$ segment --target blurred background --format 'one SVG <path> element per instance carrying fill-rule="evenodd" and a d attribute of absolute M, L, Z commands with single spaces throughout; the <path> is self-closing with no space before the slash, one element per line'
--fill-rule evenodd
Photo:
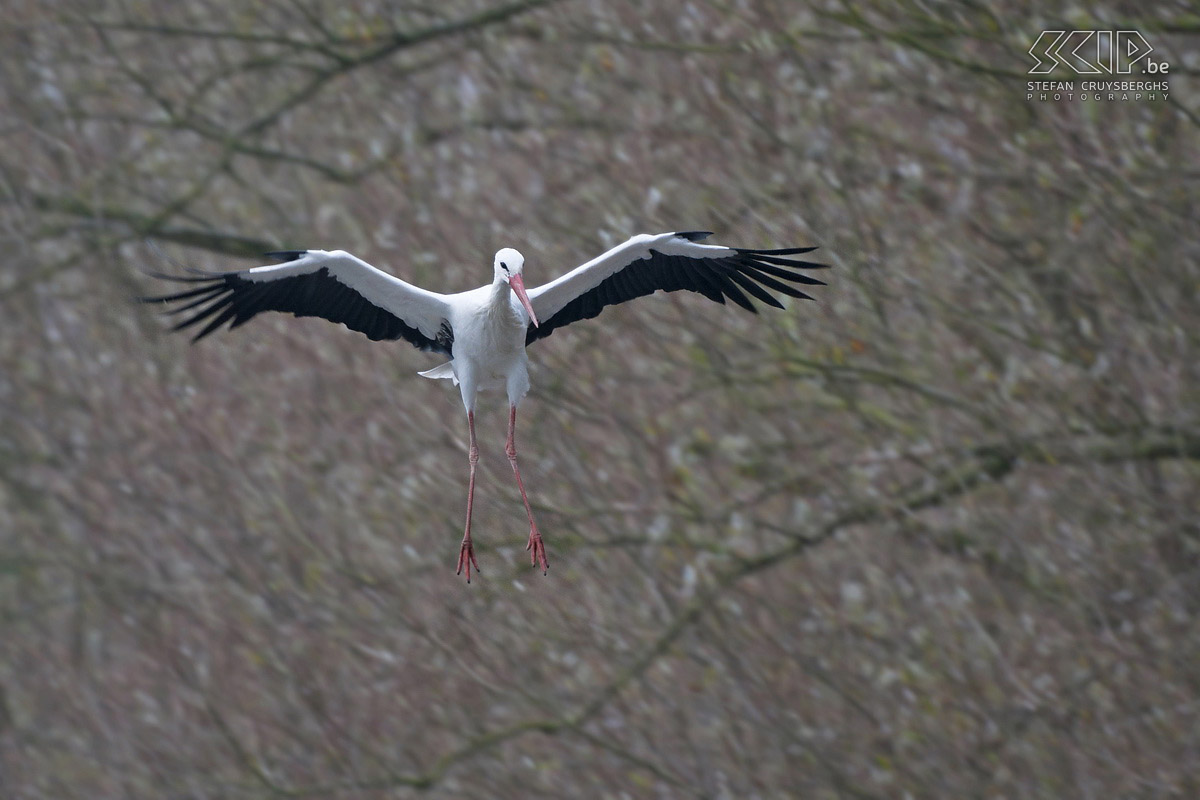
<path fill-rule="evenodd" d="M 7 2 L 0 37 L 0 797 L 15 798 L 529 797 L 1183 797 L 1200 795 L 1200 129 L 1198 21 L 1191 3 L 1109 3 L 1092 8 L 1022 3 L 522 0 L 382 3 L 351 0 Z M 457 291 L 489 282 L 496 248 L 521 248 L 534 286 L 638 232 L 712 229 L 715 243 L 751 247 L 819 245 L 829 287 L 758 317 L 681 292 L 615 307 L 531 347 L 533 391 L 522 407 L 522 466 L 553 566 L 547 578 L 527 564 L 525 515 L 504 454 L 504 397 L 482 401 L 475 541 L 483 575 L 469 586 L 455 576 L 467 474 L 465 422 L 456 390 L 415 376 L 440 360 L 401 343 L 376 343 L 325 321 L 274 315 L 192 345 L 133 297 L 163 290 L 144 270 L 244 269 L 275 248 L 343 248 L 430 290 Z M 1170 70 L 1167 98 L 1027 100 L 1031 44 L 1045 30 L 1138 30 Z"/>

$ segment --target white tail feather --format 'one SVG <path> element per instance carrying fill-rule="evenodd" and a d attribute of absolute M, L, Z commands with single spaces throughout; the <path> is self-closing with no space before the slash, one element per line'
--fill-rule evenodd
<path fill-rule="evenodd" d="M 451 379 L 455 385 L 458 385 L 458 380 L 453 371 L 452 362 L 447 362 L 428 370 L 420 372 L 417 375 L 431 379 Z"/>

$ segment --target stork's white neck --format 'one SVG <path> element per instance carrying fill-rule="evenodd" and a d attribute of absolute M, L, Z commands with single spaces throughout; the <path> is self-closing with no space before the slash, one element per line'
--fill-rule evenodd
<path fill-rule="evenodd" d="M 494 280 L 491 286 L 489 301 L 492 305 L 497 305 L 501 303 L 508 303 L 508 295 L 511 294 L 512 290 L 507 280 L 501 275 L 497 275 Z"/>
<path fill-rule="evenodd" d="M 487 306 L 489 315 L 506 319 L 518 319 L 517 305 L 515 301 L 515 296 L 509 283 L 502 277 L 497 277 L 490 288 Z"/>

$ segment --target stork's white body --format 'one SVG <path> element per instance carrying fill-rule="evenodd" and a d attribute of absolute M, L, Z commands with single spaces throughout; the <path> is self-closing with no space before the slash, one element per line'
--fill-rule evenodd
<path fill-rule="evenodd" d="M 477 453 L 473 412 L 480 389 L 505 388 L 510 410 L 506 449 L 531 525 L 528 545 L 533 563 L 549 568 L 544 545 L 534 520 L 517 463 L 515 440 L 516 409 L 529 388 L 526 346 L 565 325 L 598 315 L 603 307 L 660 291 L 691 290 L 723 304 L 727 298 L 753 312 L 751 297 L 780 309 L 784 307 L 766 288 L 794 297 L 809 298 L 792 284 L 822 284 L 794 270 L 826 266 L 792 258 L 815 248 L 752 250 L 700 244 L 707 231 L 635 236 L 594 259 L 527 293 L 522 279 L 524 260 L 518 251 L 506 247 L 495 254 L 493 283 L 464 293 L 442 294 L 422 289 L 375 268 L 345 251 L 298 250 L 268 253 L 284 262 L 231 273 L 200 273 L 200 277 L 159 276 L 192 285 L 187 291 L 143 299 L 148 302 L 183 303 L 167 313 L 192 312 L 175 330 L 207 322 L 194 339 L 202 338 L 227 322 L 234 329 L 264 310 L 286 311 L 301 316 L 320 316 L 379 340 L 405 339 L 418 348 L 448 355 L 451 360 L 420 375 L 453 380 L 458 384 L 468 417 L 470 470 L 465 531 L 458 561 L 459 572 L 476 567 L 470 535 Z"/>
<path fill-rule="evenodd" d="M 477 391 L 505 388 L 510 404 L 517 405 L 529 390 L 528 363 L 525 345 L 530 316 L 506 281 L 498 277 L 491 285 L 449 296 L 448 320 L 455 333 L 454 357 L 449 363 L 419 374 L 432 378 L 452 378 L 460 389 L 464 405 L 468 411 L 474 410 Z"/>

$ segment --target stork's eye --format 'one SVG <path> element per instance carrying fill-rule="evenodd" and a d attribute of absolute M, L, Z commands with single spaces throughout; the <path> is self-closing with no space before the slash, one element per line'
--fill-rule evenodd
<path fill-rule="evenodd" d="M 500 265 L 505 272 L 507 272 L 510 270 L 505 262 L 501 262 Z"/>

